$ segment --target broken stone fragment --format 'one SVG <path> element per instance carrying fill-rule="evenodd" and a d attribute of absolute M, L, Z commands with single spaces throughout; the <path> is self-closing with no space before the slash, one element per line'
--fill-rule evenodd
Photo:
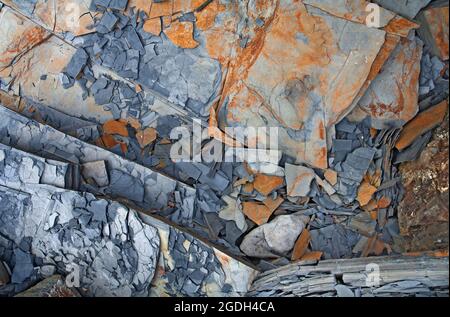
<path fill-rule="evenodd" d="M 402 126 L 413 118 L 418 113 L 418 98 L 420 67 L 420 63 L 422 55 L 422 41 L 416 37 L 412 39 L 402 38 L 392 54 L 386 62 L 378 76 L 371 82 L 365 94 L 358 103 L 366 113 L 371 117 L 372 127 L 378 129 L 382 129 Z"/>
<path fill-rule="evenodd" d="M 141 148 L 144 148 L 155 141 L 157 137 L 157 132 L 155 128 L 149 127 L 136 133 L 136 137 Z"/>
<path fill-rule="evenodd" d="M 176 21 L 171 24 L 169 28 L 165 29 L 164 28 L 164 32 L 171 41 L 176 45 L 182 48 L 192 49 L 198 46 L 200 44 L 193 38 L 193 34 L 194 28 L 192 22 L 184 22 Z"/>
<path fill-rule="evenodd" d="M 55 275 L 45 279 L 29 289 L 23 292 L 16 295 L 15 297 L 62 297 L 81 297 L 78 291 L 74 288 L 68 287 L 66 281 L 61 275 Z"/>
<path fill-rule="evenodd" d="M 401 15 L 410 19 L 414 19 L 420 10 L 429 4 L 431 0 L 416 0 L 412 1 L 406 0 L 374 0 L 374 2 L 387 9 L 400 14 Z"/>
<path fill-rule="evenodd" d="M 416 138 L 439 125 L 444 119 L 448 110 L 448 103 L 446 99 L 439 104 L 428 109 L 420 113 L 411 121 L 404 127 L 397 142 L 395 146 L 398 150 L 402 151 L 403 150 L 413 143 Z"/>
<path fill-rule="evenodd" d="M 109 185 L 109 179 L 106 165 L 105 161 L 97 161 L 95 162 L 89 162 L 82 164 L 81 168 L 81 172 L 83 177 L 87 182 L 94 181 L 95 184 L 100 187 L 104 187 Z"/>
<path fill-rule="evenodd" d="M 242 208 L 245 215 L 255 223 L 258 225 L 266 224 L 268 220 L 272 214 L 273 210 L 272 212 L 266 205 L 256 202 L 243 202 L 242 204 Z"/>
<path fill-rule="evenodd" d="M 449 5 L 447 1 L 442 6 L 432 7 L 429 8 L 420 13 L 417 20 L 421 23 L 421 27 L 418 31 L 421 37 L 431 49 L 434 55 L 439 56 L 443 60 L 449 60 Z"/>
<path fill-rule="evenodd" d="M 329 169 L 327 169 L 324 174 L 325 179 L 333 186 L 337 184 L 337 172 L 333 170 Z"/>
<path fill-rule="evenodd" d="M 257 174 L 253 183 L 255 189 L 260 193 L 265 196 L 268 196 L 270 193 L 279 188 L 283 185 L 284 181 L 284 177 L 274 176 L 270 176 L 262 174 Z"/>
<path fill-rule="evenodd" d="M 359 201 L 360 206 L 365 206 L 369 203 L 372 198 L 373 194 L 377 191 L 377 188 L 366 181 L 364 181 L 360 186 L 358 190 L 357 199 L 358 203 Z"/>
<path fill-rule="evenodd" d="M 219 217 L 225 220 L 232 221 L 236 223 L 237 228 L 243 232 L 247 230 L 247 223 L 246 223 L 244 215 L 239 206 L 239 202 L 234 198 L 227 195 L 222 197 L 222 200 L 226 203 L 226 207 L 219 212 Z"/>
<path fill-rule="evenodd" d="M 372 218 L 368 212 L 360 212 L 358 215 L 351 217 L 349 222 L 348 227 L 363 235 L 367 237 L 372 237 L 375 233 L 375 229 L 377 224 L 376 220 L 372 219 Z"/>
<path fill-rule="evenodd" d="M 291 197 L 307 197 L 311 189 L 311 182 L 316 176 L 315 172 L 312 169 L 302 166 L 293 165 L 286 163 L 285 168 L 285 173 L 287 188 L 287 195 Z"/>
<path fill-rule="evenodd" d="M 274 258 L 286 255 L 293 248 L 298 237 L 304 228 L 305 225 L 301 217 L 297 215 L 282 215 L 277 217 L 270 222 L 262 225 L 253 230 L 245 236 L 239 248 L 248 256 L 260 258 Z"/>
<path fill-rule="evenodd" d="M 311 239 L 309 231 L 310 230 L 304 229 L 297 240 L 294 247 L 291 258 L 292 261 L 298 260 L 300 259 L 306 254 L 307 250 L 309 244 Z"/>
<path fill-rule="evenodd" d="M 157 18 L 155 18 L 146 20 L 143 27 L 144 31 L 145 31 L 151 34 L 159 36 L 161 32 L 161 21 L 159 17 Z"/>
<path fill-rule="evenodd" d="M 127 126 L 127 122 L 123 120 L 112 120 L 105 122 L 103 125 L 103 132 L 110 135 L 119 135 L 124 137 L 128 137 L 128 131 L 126 127 Z"/>
<path fill-rule="evenodd" d="M 264 205 L 268 208 L 270 213 L 272 214 L 284 201 L 283 197 L 279 196 L 275 199 L 274 199 L 271 197 L 266 198 L 263 202 Z"/>

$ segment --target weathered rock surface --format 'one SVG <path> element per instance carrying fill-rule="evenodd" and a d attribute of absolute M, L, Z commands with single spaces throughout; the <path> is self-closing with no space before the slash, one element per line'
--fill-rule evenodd
<path fill-rule="evenodd" d="M 370 115 L 372 122 L 372 126 L 377 129 L 383 129 L 391 127 L 400 127 L 413 118 L 418 113 L 418 98 L 419 86 L 420 62 L 422 55 L 422 42 L 417 38 L 410 39 L 406 38 L 402 38 L 392 54 L 387 61 L 382 70 L 369 86 L 365 94 L 359 102 L 359 105 Z"/>
<path fill-rule="evenodd" d="M 16 295 L 15 297 L 76 297 L 80 297 L 79 292 L 75 288 L 71 288 L 66 285 L 65 281 L 61 275 L 55 275 L 40 282 L 36 285 L 25 291 Z"/>
<path fill-rule="evenodd" d="M 427 45 L 431 48 L 433 53 L 438 56 L 443 60 L 449 60 L 449 4 L 444 2 L 443 5 L 439 5 L 435 7 L 431 7 L 423 11 L 418 17 L 422 27 L 419 29 L 419 33 Z"/>
<path fill-rule="evenodd" d="M 277 217 L 270 222 L 255 229 L 246 235 L 240 247 L 243 252 L 249 256 L 260 258 L 267 258 L 283 256 L 293 248 L 298 237 L 304 228 L 305 225 L 300 215 L 284 215 Z"/>

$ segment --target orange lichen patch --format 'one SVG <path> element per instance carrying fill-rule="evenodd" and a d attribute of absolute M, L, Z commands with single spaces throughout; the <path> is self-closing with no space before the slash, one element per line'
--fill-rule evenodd
<path fill-rule="evenodd" d="M 337 183 L 337 176 L 338 176 L 336 171 L 329 169 L 327 169 L 324 174 L 325 179 L 333 186 Z"/>
<path fill-rule="evenodd" d="M 300 261 L 319 261 L 321 258 L 323 254 L 323 252 L 319 251 L 311 251 L 313 252 L 308 252 L 303 255 L 300 259 Z"/>
<path fill-rule="evenodd" d="M 423 14 L 428 25 L 433 39 L 434 39 L 434 49 L 443 60 L 449 60 L 449 5 L 443 7 L 431 8 L 423 12 Z"/>
<path fill-rule="evenodd" d="M 378 208 L 382 209 L 387 208 L 389 207 L 391 203 L 391 199 L 389 197 L 383 196 L 377 203 L 377 208 Z"/>
<path fill-rule="evenodd" d="M 309 244 L 311 240 L 311 237 L 309 231 L 310 230 L 304 229 L 299 237 L 296 242 L 292 253 L 291 260 L 294 261 L 299 259 L 303 257 L 305 254 L 307 250 Z"/>
<path fill-rule="evenodd" d="M 136 135 L 137 140 L 142 149 L 143 148 L 155 141 L 157 137 L 157 133 L 155 129 L 150 127 L 143 130 L 139 131 Z"/>
<path fill-rule="evenodd" d="M 119 135 L 124 137 L 128 137 L 127 122 L 124 120 L 109 120 L 103 124 L 103 131 L 105 134 L 114 135 Z"/>
<path fill-rule="evenodd" d="M 364 206 L 368 204 L 370 201 L 373 195 L 377 190 L 377 188 L 373 186 L 365 180 L 360 186 L 358 190 L 357 201 L 359 202 L 360 206 Z"/>
<path fill-rule="evenodd" d="M 145 21 L 143 28 L 146 32 L 159 36 L 162 30 L 161 27 L 161 19 L 159 18 L 152 18 L 154 19 L 149 19 Z"/>
<path fill-rule="evenodd" d="M 284 181 L 284 177 L 274 176 L 270 176 L 262 174 L 257 174 L 255 178 L 254 184 L 254 188 L 260 193 L 265 196 L 267 196 L 276 189 L 283 185 Z"/>
<path fill-rule="evenodd" d="M 406 125 L 402 131 L 398 140 L 395 146 L 400 151 L 412 144 L 417 137 L 423 134 L 439 125 L 444 119 L 447 112 L 448 106 L 447 100 L 444 100 L 439 104 L 428 109 L 424 111 L 418 115 L 410 122 Z"/>
<path fill-rule="evenodd" d="M 270 217 L 272 213 L 269 209 L 269 208 L 262 204 L 255 202 L 243 202 L 242 205 L 242 209 L 244 214 L 255 223 L 258 225 L 261 225 L 267 223 L 267 222 Z"/>
<path fill-rule="evenodd" d="M 193 23 L 189 22 L 182 22 L 176 21 L 171 24 L 169 28 L 165 29 L 164 32 L 171 41 L 176 45 L 183 48 L 195 48 L 200 44 L 194 40 L 193 35 Z"/>
<path fill-rule="evenodd" d="M 263 202 L 263 203 L 269 210 L 272 214 L 284 201 L 284 199 L 280 196 L 275 199 L 270 198 L 272 197 L 266 198 Z"/>
<path fill-rule="evenodd" d="M 158 17 L 166 16 L 170 16 L 172 15 L 172 11 L 173 5 L 171 0 L 170 1 L 156 2 L 152 2 L 150 10 L 149 18 L 152 19 Z"/>
<path fill-rule="evenodd" d="M 394 17 L 384 29 L 387 33 L 389 33 L 403 37 L 407 37 L 410 31 L 414 29 L 419 29 L 420 25 L 414 22 L 399 16 Z"/>

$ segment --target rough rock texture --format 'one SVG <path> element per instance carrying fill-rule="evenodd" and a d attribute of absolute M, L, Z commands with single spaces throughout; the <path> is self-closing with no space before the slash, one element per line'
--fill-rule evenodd
<path fill-rule="evenodd" d="M 421 23 L 421 28 L 419 29 L 419 33 L 427 45 L 431 48 L 433 53 L 438 56 L 443 60 L 449 60 L 449 4 L 447 2 L 440 6 L 428 8 L 419 15 L 418 19 Z"/>
<path fill-rule="evenodd" d="M 73 279 L 89 296 L 128 296 L 148 294 L 148 288 L 155 272 L 159 251 L 159 240 L 157 230 L 151 226 L 143 224 L 135 212 L 117 203 L 99 199 L 90 194 L 80 194 L 41 185 L 29 185 L 15 189 L 0 187 L 1 209 L 0 213 L 1 235 L 10 243 L 0 245 L 3 254 L 7 254 L 12 244 L 15 256 L 12 279 L 13 284 L 25 282 L 31 275 L 35 267 L 52 265 L 65 274 L 73 274 Z M 24 241 L 27 241 L 28 249 L 22 250 Z M 13 263 L 11 258 L 7 258 L 8 262 Z"/>
<path fill-rule="evenodd" d="M 397 13 L 408 18 L 413 19 L 417 14 L 420 10 L 429 4 L 431 0 L 416 0 L 412 1 L 406 0 L 374 0 L 374 2 L 385 8 Z"/>
<path fill-rule="evenodd" d="M 47 278 L 36 285 L 25 291 L 16 295 L 15 297 L 76 297 L 80 297 L 79 293 L 76 289 L 67 287 L 64 280 L 62 276 L 54 275 L 54 276 Z"/>
<path fill-rule="evenodd" d="M 424 150 L 417 161 L 401 164 L 400 171 L 405 187 L 405 197 L 399 206 L 398 213 L 400 232 L 404 240 L 399 242 L 399 246 L 405 251 L 422 251 L 448 248 L 449 196 L 449 165 L 448 161 L 449 149 L 449 125 L 447 116 L 442 125 L 435 130 L 431 141 Z"/>
<path fill-rule="evenodd" d="M 413 118 L 418 113 L 418 98 L 419 86 L 420 62 L 422 55 L 422 42 L 416 38 L 411 39 L 403 38 L 387 61 L 379 75 L 373 80 L 365 94 L 359 102 L 359 104 L 370 116 L 372 120 L 372 126 L 377 129 L 383 129 L 393 127 L 400 127 Z"/>

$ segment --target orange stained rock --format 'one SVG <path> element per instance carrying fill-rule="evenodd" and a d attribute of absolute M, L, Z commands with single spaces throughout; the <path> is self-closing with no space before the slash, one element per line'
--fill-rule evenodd
<path fill-rule="evenodd" d="M 248 183 L 244 185 L 243 184 L 242 191 L 245 193 L 249 194 L 253 192 L 254 188 L 253 183 Z"/>
<path fill-rule="evenodd" d="M 195 48 L 200 44 L 194 40 L 193 35 L 193 22 L 184 22 L 174 21 L 168 28 L 163 31 L 171 41 L 176 45 L 182 48 Z"/>
<path fill-rule="evenodd" d="M 119 144 L 114 138 L 113 136 L 108 134 L 104 134 L 100 139 L 103 147 L 110 148 L 111 148 Z"/>
<path fill-rule="evenodd" d="M 271 197 L 266 198 L 263 202 L 263 203 L 269 210 L 269 211 L 273 213 L 284 201 L 284 199 L 280 196 L 279 195 L 276 199 L 272 199 Z"/>
<path fill-rule="evenodd" d="M 418 115 L 404 127 L 397 142 L 395 146 L 400 151 L 406 148 L 413 143 L 416 138 L 434 128 L 440 124 L 444 119 L 448 109 L 448 104 L 446 99 L 439 104 L 428 109 L 424 111 Z"/>
<path fill-rule="evenodd" d="M 213 138 L 220 141 L 221 142 L 226 145 L 233 147 L 243 147 L 243 145 L 226 134 L 218 128 L 218 125 L 216 113 L 214 107 L 211 107 L 210 110 L 209 122 L 208 131 L 208 135 Z"/>
<path fill-rule="evenodd" d="M 360 206 L 364 206 L 368 204 L 370 201 L 373 195 L 377 190 L 377 188 L 373 186 L 369 183 L 367 181 L 363 181 L 360 186 L 358 190 L 357 200 L 360 204 Z"/>
<path fill-rule="evenodd" d="M 142 149 L 143 148 L 155 141 L 157 137 L 157 133 L 155 129 L 151 127 L 150 127 L 143 130 L 139 131 L 136 135 L 137 140 Z"/>
<path fill-rule="evenodd" d="M 445 60 L 449 60 L 449 7 L 447 2 L 447 6 L 432 8 L 428 9 L 423 12 L 424 19 L 428 25 L 428 28 L 434 40 L 433 50 L 439 55 L 441 59 Z"/>
<path fill-rule="evenodd" d="M 333 186 L 337 183 L 337 172 L 333 170 L 329 169 L 327 169 L 324 174 L 325 179 Z"/>
<path fill-rule="evenodd" d="M 364 211 L 370 212 L 376 209 L 377 207 L 377 201 L 373 199 L 371 199 L 368 204 L 364 205 L 366 206 L 361 206 Z"/>
<path fill-rule="evenodd" d="M 397 16 L 391 20 L 388 25 L 384 27 L 384 30 L 388 33 L 401 36 L 402 37 L 407 37 L 410 31 L 414 29 L 419 29 L 420 25 L 414 22 L 399 16 Z"/>
<path fill-rule="evenodd" d="M 172 11 L 173 5 L 172 0 L 167 0 L 169 1 L 157 2 L 152 2 L 150 10 L 150 13 L 149 18 L 152 19 L 157 17 L 166 16 L 170 16 L 172 15 Z"/>
<path fill-rule="evenodd" d="M 267 196 L 276 189 L 283 185 L 284 181 L 283 177 L 276 176 L 272 176 L 261 174 L 257 174 L 255 177 L 254 183 L 254 188 L 260 193 L 265 196 Z"/>
<path fill-rule="evenodd" d="M 226 10 L 226 6 L 221 4 L 216 0 L 211 3 L 201 11 L 195 13 L 196 19 L 197 19 L 196 23 L 196 27 L 198 27 L 201 31 L 207 30 L 213 27 L 215 23 L 215 20 L 218 14 L 225 11 Z"/>
<path fill-rule="evenodd" d="M 161 20 L 158 16 L 158 18 L 149 19 L 145 21 L 143 28 L 145 32 L 151 33 L 151 34 L 159 36 L 161 32 Z"/>
<path fill-rule="evenodd" d="M 303 257 L 305 254 L 307 250 L 309 244 L 311 240 L 311 237 L 309 231 L 310 230 L 304 229 L 299 237 L 296 242 L 292 253 L 291 260 L 294 261 L 299 259 Z"/>
<path fill-rule="evenodd" d="M 377 220 L 378 218 L 378 212 L 377 210 L 373 210 L 369 212 L 370 216 L 372 220 Z"/>
<path fill-rule="evenodd" d="M 255 202 L 243 202 L 242 204 L 243 212 L 246 216 L 258 225 L 262 225 L 266 223 L 274 211 L 270 212 L 269 208 L 262 204 Z"/>
<path fill-rule="evenodd" d="M 378 201 L 377 206 L 378 208 L 383 209 L 389 207 L 391 203 L 391 199 L 388 197 L 384 196 Z"/>
<path fill-rule="evenodd" d="M 109 120 L 103 124 L 103 132 L 107 134 L 114 135 L 114 134 L 119 135 L 124 137 L 128 137 L 127 122 L 124 120 Z"/>
<path fill-rule="evenodd" d="M 319 261 L 321 258 L 323 254 L 323 252 L 319 251 L 312 251 L 304 254 L 300 259 L 300 261 Z"/>

